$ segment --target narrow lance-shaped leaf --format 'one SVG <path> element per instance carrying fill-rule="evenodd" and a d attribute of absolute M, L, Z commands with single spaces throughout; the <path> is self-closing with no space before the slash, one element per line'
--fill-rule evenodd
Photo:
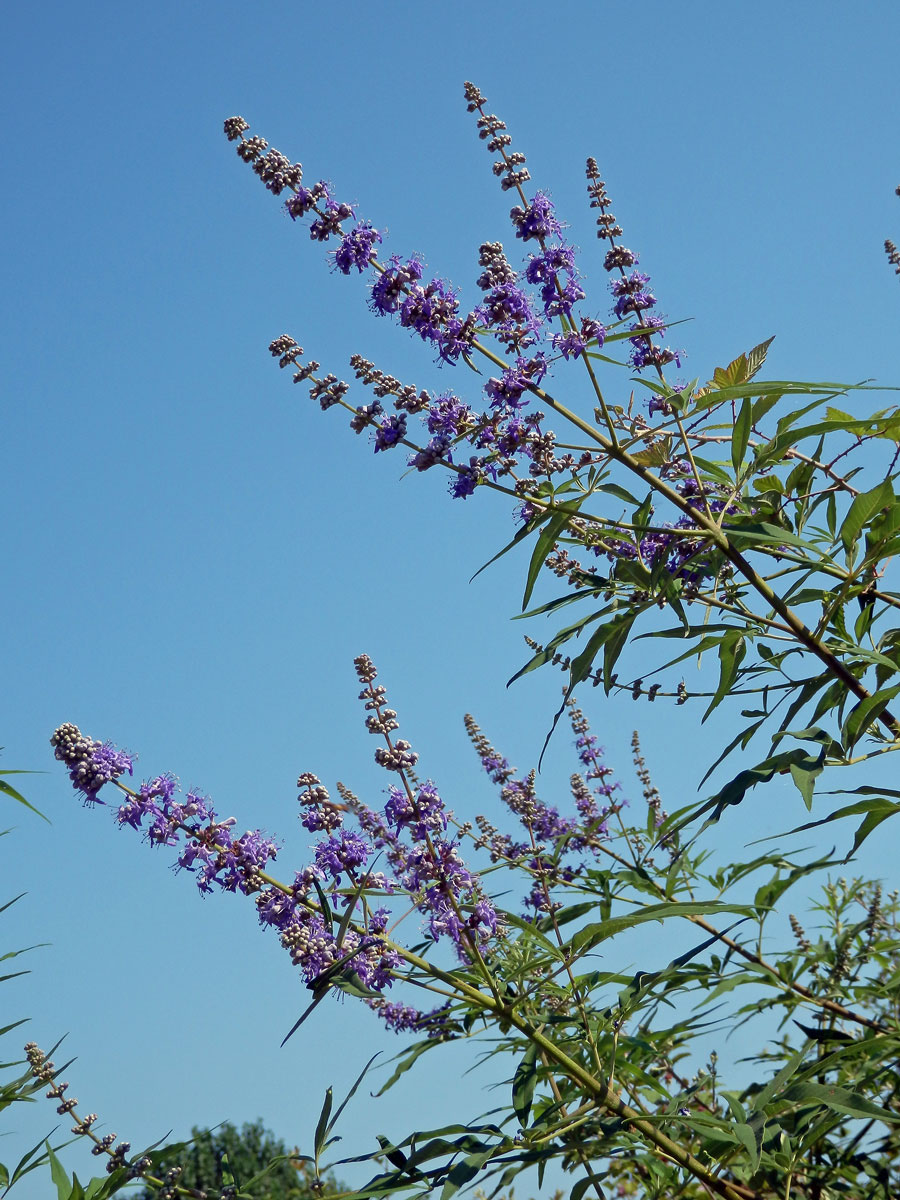
<path fill-rule="evenodd" d="M 538 538 L 530 561 L 522 603 L 522 611 L 526 609 L 532 594 L 538 575 L 560 534 L 576 514 L 578 505 L 577 503 L 570 508 L 554 511 L 546 523 Z"/>
<path fill-rule="evenodd" d="M 513 1106 L 520 1124 L 523 1128 L 527 1127 L 534 1095 L 537 1075 L 537 1045 L 531 1041 L 517 1067 L 513 1081 L 512 1094 Z"/>
<path fill-rule="evenodd" d="M 732 437 L 732 463 L 736 473 L 740 471 L 748 445 L 751 427 L 752 403 L 750 397 L 745 397 L 742 402 L 737 417 Z"/>
<path fill-rule="evenodd" d="M 328 1123 L 332 1108 L 333 1098 L 333 1089 L 329 1086 L 325 1093 L 323 1104 L 317 1124 L 314 1137 L 314 1146 L 316 1157 L 320 1154 L 323 1148 L 327 1134 Z"/>

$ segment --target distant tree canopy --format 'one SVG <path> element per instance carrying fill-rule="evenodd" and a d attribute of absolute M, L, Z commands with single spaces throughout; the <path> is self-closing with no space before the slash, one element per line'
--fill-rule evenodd
<path fill-rule="evenodd" d="M 212 1130 L 192 1127 L 190 1143 L 181 1150 L 165 1151 L 156 1164 L 154 1174 L 162 1177 L 172 1167 L 180 1166 L 184 1169 L 177 1182 L 183 1187 L 209 1190 L 214 1194 L 233 1179 L 253 1200 L 317 1200 L 340 1189 L 333 1178 L 324 1179 L 324 1188 L 314 1189 L 314 1173 L 309 1163 L 289 1157 L 275 1165 L 265 1177 L 248 1189 L 245 1185 L 275 1158 L 292 1155 L 292 1151 L 265 1129 L 261 1121 L 244 1124 L 240 1130 L 233 1124 L 226 1122 Z M 154 1200 L 158 1194 L 155 1189 L 145 1187 L 134 1195 L 136 1200 Z"/>

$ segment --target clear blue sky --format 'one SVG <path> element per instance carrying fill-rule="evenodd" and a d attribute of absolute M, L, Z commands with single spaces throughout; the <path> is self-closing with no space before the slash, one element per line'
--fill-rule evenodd
<path fill-rule="evenodd" d="M 389 232 L 388 251 L 423 251 L 431 267 L 472 293 L 479 242 L 511 239 L 504 198 L 461 98 L 464 78 L 478 82 L 569 224 L 599 315 L 609 305 L 582 177 L 586 154 L 598 157 L 620 221 L 669 316 L 695 318 L 678 331 L 687 376 L 703 375 L 774 333 L 773 376 L 900 382 L 896 361 L 900 284 L 884 260 L 882 239 L 900 240 L 896 3 L 608 4 L 385 3 L 56 3 L 7 10 L 0 75 L 5 125 L 3 351 L 4 765 L 46 771 L 25 784 L 53 826 L 12 810 L 16 832 L 2 843 L 4 895 L 30 892 L 4 920 L 4 946 L 39 941 L 27 979 L 3 987 L 3 1016 L 32 1015 L 28 1034 L 45 1046 L 66 1032 L 73 1093 L 136 1146 L 196 1124 L 261 1117 L 288 1142 L 308 1140 L 325 1085 L 346 1086 L 373 1048 L 397 1049 L 367 1012 L 335 1004 L 282 1051 L 278 1044 L 307 998 L 280 948 L 257 931 L 252 905 L 230 896 L 199 901 L 191 884 L 101 812 L 80 809 L 46 741 L 63 719 L 139 753 L 144 776 L 170 770 L 216 797 L 220 810 L 285 837 L 285 874 L 302 862 L 307 840 L 296 820 L 295 775 L 308 769 L 377 800 L 381 784 L 360 715 L 351 658 L 365 649 L 375 660 L 422 766 L 465 817 L 494 803 L 464 737 L 461 714 L 470 709 L 514 763 L 531 765 L 562 681 L 545 672 L 504 689 L 526 652 L 513 614 L 525 564 L 511 556 L 469 586 L 470 576 L 514 531 L 506 504 L 488 495 L 451 503 L 440 476 L 400 479 L 402 465 L 352 437 L 338 413 L 321 414 L 268 358 L 267 342 L 287 331 L 337 375 L 355 350 L 419 387 L 469 383 L 434 367 L 425 348 L 366 312 L 362 282 L 337 277 L 222 138 L 222 119 L 235 113 Z M 627 784 L 629 732 L 637 722 L 669 808 L 693 798 L 699 761 L 696 713 L 592 696 L 588 712 Z M 358 1100 L 346 1119 L 347 1152 L 366 1150 L 376 1129 L 392 1134 L 495 1103 L 446 1061 L 440 1088 L 412 1084 L 393 1101 Z M 53 1123 L 51 1105 L 19 1116 L 0 1154 L 7 1162 Z M 563 796 L 571 759 L 561 738 L 546 762 L 546 797 Z M 22 1200 L 47 1195 L 45 1178 L 19 1189 Z M 897 851 L 885 838 L 876 867 L 887 870 Z"/>

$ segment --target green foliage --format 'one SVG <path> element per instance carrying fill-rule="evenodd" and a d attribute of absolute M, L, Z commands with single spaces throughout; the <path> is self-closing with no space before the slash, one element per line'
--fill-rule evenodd
<path fill-rule="evenodd" d="M 333 1177 L 327 1177 L 317 1189 L 313 1168 L 295 1151 L 291 1151 L 258 1121 L 238 1127 L 226 1122 L 210 1130 L 193 1127 L 189 1144 L 157 1152 L 153 1170 L 161 1178 L 172 1167 L 183 1167 L 177 1182 L 185 1189 L 203 1189 L 217 1194 L 227 1184 L 235 1182 L 241 1193 L 256 1200 L 316 1200 L 340 1190 Z M 145 1187 L 135 1193 L 135 1200 L 150 1200 L 157 1195 L 157 1188 Z"/>
<path fill-rule="evenodd" d="M 507 1107 L 461 1124 L 380 1141 L 379 1170 L 354 1196 L 451 1194 L 475 1182 L 485 1195 L 505 1194 L 523 1171 L 543 1172 L 553 1161 L 573 1176 L 569 1196 L 708 1197 L 893 1197 L 900 1187 L 900 898 L 863 879 L 834 878 L 832 859 L 805 861 L 775 850 L 744 863 L 717 864 L 709 852 L 676 844 L 677 814 L 657 826 L 659 799 L 637 757 L 648 801 L 647 822 L 622 823 L 612 837 L 594 836 L 596 865 L 553 881 L 554 911 L 531 923 L 506 912 L 508 931 L 484 961 L 503 1003 L 492 1000 L 479 967 L 459 967 L 443 978 L 456 984 L 442 1039 L 423 1038 L 401 1053 L 386 1089 L 426 1054 L 452 1054 L 452 1042 L 463 1036 L 484 1038 L 487 1052 L 514 1064 Z M 804 920 L 784 917 L 791 892 L 818 879 L 823 880 Z M 652 922 L 664 930 L 658 937 L 632 944 L 625 939 Z M 425 966 L 406 973 L 424 984 L 430 973 Z M 622 966 L 637 953 L 640 965 Z"/>

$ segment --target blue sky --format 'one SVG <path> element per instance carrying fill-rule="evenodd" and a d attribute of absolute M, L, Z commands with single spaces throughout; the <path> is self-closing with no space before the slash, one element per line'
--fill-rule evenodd
<path fill-rule="evenodd" d="M 2 69 L 7 177 L 0 201 L 7 245 L 2 327 L 5 532 L 3 764 L 37 770 L 26 791 L 53 824 L 11 810 L 17 830 L 3 842 L 5 894 L 30 893 L 4 919 L 5 945 L 39 942 L 28 978 L 5 986 L 4 1011 L 33 1017 L 29 1034 L 44 1045 L 66 1032 L 73 1092 L 136 1146 L 196 1124 L 261 1117 L 288 1142 L 308 1139 L 325 1085 L 347 1086 L 373 1048 L 397 1049 L 366 1012 L 333 1004 L 307 1036 L 278 1047 L 306 998 L 280 948 L 257 932 L 252 906 L 230 896 L 204 901 L 141 842 L 75 803 L 46 740 L 63 719 L 139 753 L 144 776 L 170 770 L 210 793 L 243 827 L 261 826 L 284 837 L 286 872 L 304 860 L 293 780 L 306 769 L 377 800 L 381 788 L 356 698 L 353 655 L 371 654 L 424 768 L 465 817 L 493 804 L 463 732 L 467 710 L 523 769 L 533 762 L 562 680 L 543 672 L 504 688 L 526 655 L 515 613 L 525 563 L 511 555 L 470 585 L 469 577 L 514 531 L 507 504 L 489 495 L 452 503 L 438 474 L 403 479 L 400 460 L 378 455 L 274 368 L 267 343 L 289 331 L 328 369 L 346 376 L 353 351 L 417 386 L 467 386 L 396 327 L 367 314 L 362 281 L 336 276 L 223 139 L 222 119 L 235 113 L 388 233 L 385 252 L 418 252 L 472 297 L 479 242 L 511 239 L 507 207 L 461 97 L 463 79 L 478 82 L 570 227 L 598 316 L 609 306 L 584 188 L 584 157 L 598 157 L 619 219 L 671 318 L 693 318 L 678 330 L 687 376 L 703 375 L 774 333 L 772 376 L 895 382 L 899 284 L 883 258 L 884 237 L 900 241 L 900 161 L 888 136 L 899 110 L 896 4 L 612 5 L 454 4 L 161 3 L 20 6 L 6 14 Z M 636 723 L 669 808 L 688 801 L 725 725 L 697 728 L 695 712 L 592 696 L 587 709 L 628 789 L 628 740 Z M 394 1100 L 359 1099 L 346 1118 L 348 1152 L 363 1151 L 377 1128 L 391 1134 L 494 1103 L 467 1081 L 424 1089 L 414 1081 Z M 53 1123 L 51 1106 L 22 1115 L 0 1149 L 6 1162 Z M 545 797 L 563 796 L 572 758 L 564 737 L 547 756 Z M 765 798 L 765 820 L 781 820 L 788 791 Z M 897 853 L 889 832 L 872 866 L 886 871 Z M 45 1195 L 43 1179 L 18 1195 Z"/>

